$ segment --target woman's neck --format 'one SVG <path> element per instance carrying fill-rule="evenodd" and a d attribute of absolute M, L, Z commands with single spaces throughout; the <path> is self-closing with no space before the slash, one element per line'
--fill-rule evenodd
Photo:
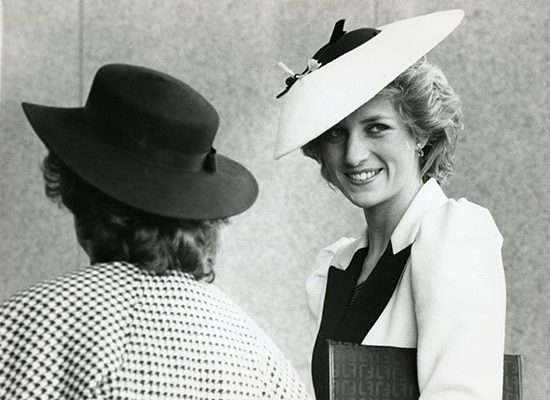
<path fill-rule="evenodd" d="M 368 239 L 369 253 L 371 254 L 382 255 L 387 246 L 395 229 L 416 195 L 422 186 L 422 181 L 413 183 L 404 189 L 399 193 L 386 201 L 364 210 L 364 213 L 368 228 Z"/>

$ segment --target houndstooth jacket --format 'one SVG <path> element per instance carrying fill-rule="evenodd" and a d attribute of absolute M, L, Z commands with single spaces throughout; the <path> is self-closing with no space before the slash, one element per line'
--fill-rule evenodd
<path fill-rule="evenodd" d="M 116 262 L 85 267 L 54 280 L 42 283 L 13 297 L 0 306 L 0 398 L 13 400 L 24 399 L 248 399 L 308 399 L 307 395 L 295 371 L 269 338 L 232 302 L 215 286 L 195 280 L 190 274 L 173 270 L 166 275 L 157 275 L 144 271 L 132 264 Z"/>

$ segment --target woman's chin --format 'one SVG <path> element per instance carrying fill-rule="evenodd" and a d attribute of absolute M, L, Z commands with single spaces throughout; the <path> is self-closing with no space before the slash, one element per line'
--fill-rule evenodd
<path fill-rule="evenodd" d="M 345 193 L 346 198 L 354 205 L 363 209 L 367 209 L 372 207 L 379 203 L 378 197 L 373 193 L 360 193 L 354 192 L 352 193 Z"/>

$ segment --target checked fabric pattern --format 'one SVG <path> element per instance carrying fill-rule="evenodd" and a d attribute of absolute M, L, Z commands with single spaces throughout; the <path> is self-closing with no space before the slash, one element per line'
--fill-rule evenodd
<path fill-rule="evenodd" d="M 295 371 L 268 337 L 233 303 L 215 286 L 197 281 L 187 273 L 172 271 L 165 275 L 154 275 L 128 263 L 108 263 L 86 267 L 51 281 L 42 283 L 16 295 L 0 306 L 0 398 L 12 400 L 27 399 L 202 399 L 308 399 L 307 395 Z"/>

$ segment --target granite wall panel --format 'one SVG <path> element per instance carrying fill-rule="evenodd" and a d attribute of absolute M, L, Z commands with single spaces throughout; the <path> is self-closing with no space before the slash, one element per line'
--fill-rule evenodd
<path fill-rule="evenodd" d="M 20 105 L 23 101 L 62 106 L 71 106 L 78 102 L 79 80 L 79 23 L 78 0 L 49 0 L 43 1 L 29 0 L 3 1 L 4 23 L 0 120 L 0 167 L 1 175 L 0 204 L 1 270 L 0 297 L 4 298 L 29 285 L 73 268 L 80 261 L 74 234 L 70 229 L 71 220 L 66 214 L 61 212 L 44 197 L 40 163 L 46 151 L 31 130 L 24 116 Z"/>

